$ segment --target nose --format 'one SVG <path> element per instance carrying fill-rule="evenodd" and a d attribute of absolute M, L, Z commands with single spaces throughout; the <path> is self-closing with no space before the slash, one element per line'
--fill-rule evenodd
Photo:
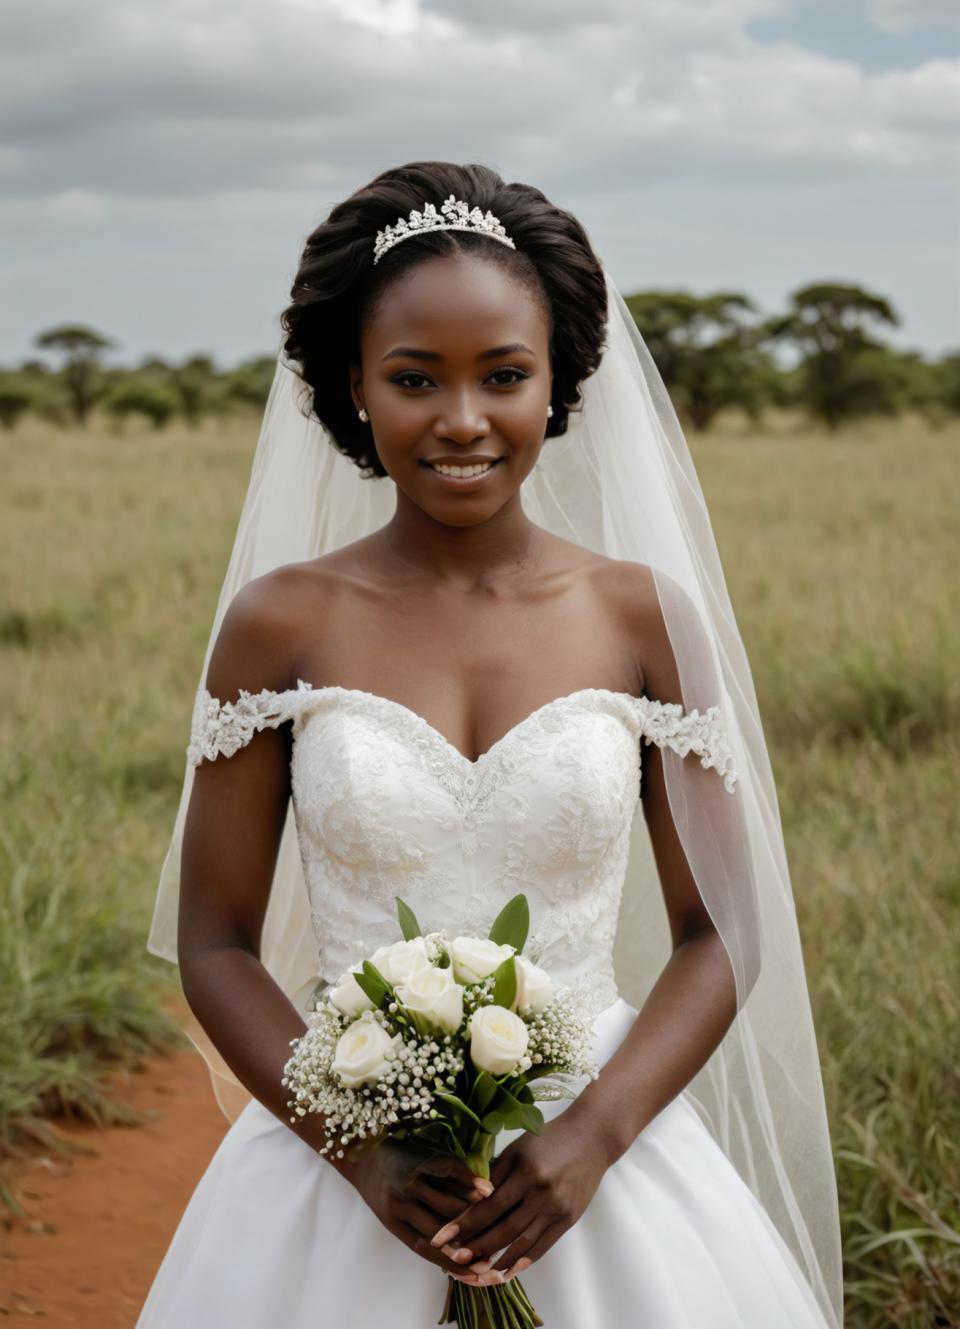
<path fill-rule="evenodd" d="M 434 433 L 437 438 L 465 445 L 469 445 L 478 439 L 486 437 L 490 431 L 489 421 L 473 394 L 468 389 L 458 393 L 452 393 L 447 396 L 444 409 L 438 414 L 434 427 Z"/>

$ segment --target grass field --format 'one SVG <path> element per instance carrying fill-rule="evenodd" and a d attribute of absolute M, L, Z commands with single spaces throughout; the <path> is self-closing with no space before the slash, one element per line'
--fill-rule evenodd
<path fill-rule="evenodd" d="M 958 822 L 960 599 L 954 498 L 960 424 L 936 432 L 906 420 L 859 426 L 832 438 L 782 419 L 759 431 L 732 423 L 691 442 L 754 674 L 777 782 L 824 1071 L 842 1201 L 850 1329 L 944 1329 L 960 1322 L 960 1079 L 957 1069 L 960 932 L 960 828 Z M 257 426 L 253 418 L 231 430 L 62 433 L 34 424 L 0 437 L 5 488 L 0 504 L 0 660 L 3 670 L 0 861 L 0 1152 L 18 1149 L 58 1106 L 106 1120 L 124 1113 L 97 1089 L 97 1072 L 112 1059 L 132 1061 L 178 1037 L 157 1001 L 177 976 L 143 950 L 156 883 L 179 795 L 194 687 L 247 480 Z"/>

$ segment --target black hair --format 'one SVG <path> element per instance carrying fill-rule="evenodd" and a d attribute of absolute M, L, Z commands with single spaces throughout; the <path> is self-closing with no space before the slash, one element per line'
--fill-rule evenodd
<path fill-rule="evenodd" d="M 313 412 L 329 432 L 336 447 L 370 477 L 388 474 L 377 456 L 370 424 L 360 421 L 350 392 L 348 366 L 360 361 L 360 332 L 390 284 L 420 261 L 460 251 L 477 254 L 501 267 L 540 300 L 549 316 L 553 416 L 547 422 L 546 437 L 564 434 L 570 411 L 580 407 L 580 383 L 598 368 L 602 354 L 607 321 L 607 295 L 603 268 L 576 216 L 550 202 L 538 188 L 522 183 L 506 183 L 496 171 L 484 165 L 421 161 L 387 169 L 336 206 L 306 239 L 288 306 L 281 315 L 285 354 L 311 390 Z M 373 264 L 375 234 L 430 201 L 438 211 L 450 195 L 497 217 L 517 248 L 513 249 L 478 233 L 455 231 L 424 232 L 393 246 Z"/>

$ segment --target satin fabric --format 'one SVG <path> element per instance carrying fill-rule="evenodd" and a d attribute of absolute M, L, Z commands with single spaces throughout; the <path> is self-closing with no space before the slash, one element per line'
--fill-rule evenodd
<path fill-rule="evenodd" d="M 187 1206 L 137 1321 L 136 1329 L 314 1329 L 332 1324 L 341 1329 L 423 1329 L 438 1322 L 447 1284 L 443 1272 L 413 1252 L 384 1227 L 345 1178 L 257 1100 L 251 1100 L 228 1130 Z M 825 1324 L 811 1291 L 771 1221 L 701 1121 L 696 1110 L 682 1093 L 654 1118 L 604 1176 L 586 1211 L 521 1278 L 547 1329 L 821 1329 Z M 594 1054 L 601 1067 L 626 1035 L 637 1011 L 621 997 L 601 1012 L 594 1024 Z M 541 1104 L 548 1122 L 568 1108 L 569 1099 Z M 502 1132 L 497 1154 L 519 1133 Z"/>

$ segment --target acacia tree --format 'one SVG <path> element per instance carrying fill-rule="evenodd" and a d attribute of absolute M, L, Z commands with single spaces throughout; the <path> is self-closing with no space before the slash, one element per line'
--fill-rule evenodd
<path fill-rule="evenodd" d="M 901 384 L 890 373 L 878 372 L 878 353 L 887 349 L 871 335 L 871 322 L 899 326 L 899 318 L 888 301 L 856 285 L 818 282 L 792 292 L 789 312 L 768 320 L 761 331 L 762 340 L 793 342 L 801 351 L 802 359 L 798 368 L 802 388 L 801 395 L 810 414 L 833 430 L 846 420 L 863 415 L 892 413 Z"/>
<path fill-rule="evenodd" d="M 214 407 L 217 400 L 217 373 L 212 356 L 196 353 L 170 372 L 170 384 L 177 395 L 181 413 L 190 426 L 199 426 L 206 412 Z"/>
<path fill-rule="evenodd" d="M 33 341 L 37 347 L 64 352 L 63 381 L 68 394 L 73 415 L 79 425 L 84 425 L 91 409 L 101 391 L 98 370 L 100 352 L 116 343 L 85 325 L 64 325 L 39 334 Z"/>
<path fill-rule="evenodd" d="M 767 395 L 772 368 L 757 341 L 754 329 L 744 321 L 743 315 L 756 313 L 756 308 L 747 296 L 736 292 L 718 292 L 701 298 L 682 291 L 645 291 L 626 297 L 627 305 L 667 387 L 676 408 L 698 432 L 707 429 L 719 411 L 728 406 L 740 406 L 754 419 Z"/>
<path fill-rule="evenodd" d="M 21 417 L 34 403 L 34 396 L 24 376 L 8 373 L 0 373 L 0 427 L 10 431 L 16 426 Z"/>
<path fill-rule="evenodd" d="M 262 409 L 267 401 L 276 370 L 276 358 L 269 356 L 255 356 L 243 361 L 228 375 L 227 394 L 231 401 L 252 405 Z"/>
<path fill-rule="evenodd" d="M 155 429 L 160 429 L 167 425 L 177 409 L 178 401 L 175 393 L 169 386 L 134 376 L 116 386 L 105 396 L 104 407 L 107 413 L 119 424 L 131 415 L 141 415 L 149 419 Z"/>

